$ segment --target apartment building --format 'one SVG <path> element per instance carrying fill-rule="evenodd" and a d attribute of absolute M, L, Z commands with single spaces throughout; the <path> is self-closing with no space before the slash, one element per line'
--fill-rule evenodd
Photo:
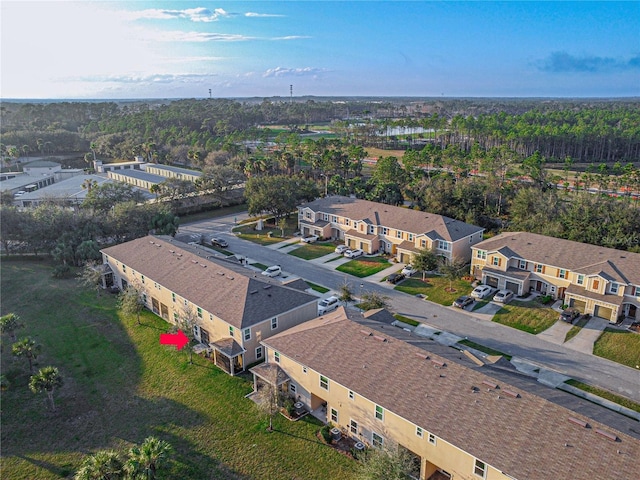
<path fill-rule="evenodd" d="M 517 296 L 529 292 L 537 292 L 558 299 L 563 299 L 564 303 L 581 311 L 615 322 L 624 317 L 640 319 L 640 254 L 524 232 L 507 232 L 474 245 L 470 272 L 484 283 L 496 288 L 512 290 Z"/>
<path fill-rule="evenodd" d="M 342 307 L 333 312 L 290 329 L 262 341 L 267 350 L 267 364 L 255 368 L 265 372 L 269 366 L 273 375 L 262 375 L 256 382 L 267 381 L 290 393 L 309 410 L 326 416 L 326 420 L 348 435 L 371 447 L 404 447 L 413 457 L 417 466 L 414 477 L 422 479 L 438 478 L 503 480 L 552 479 L 589 480 L 611 478 L 631 480 L 639 478 L 637 460 L 640 456 L 640 435 L 636 421 L 594 405 L 571 395 L 543 386 L 504 367 L 478 366 L 459 351 L 410 334 L 388 324 L 373 321 Z"/>
<path fill-rule="evenodd" d="M 369 254 L 384 252 L 395 256 L 399 262 L 410 263 L 411 257 L 421 250 L 428 249 L 448 259 L 458 258 L 467 261 L 471 260 L 471 247 L 482 240 L 483 228 L 443 216 L 421 211 L 342 196 L 328 196 L 305 204 L 298 206 L 298 217 L 299 229 L 303 236 L 312 235 L 344 241 L 350 248 L 361 249 Z"/>
<path fill-rule="evenodd" d="M 139 290 L 146 307 L 170 323 L 178 324 L 183 317 L 195 319 L 194 335 L 203 347 L 210 350 L 213 361 L 231 376 L 245 370 L 245 366 L 264 359 L 264 348 L 260 342 L 273 335 L 317 316 L 317 297 L 301 290 L 284 285 L 279 280 L 269 279 L 242 265 L 214 257 L 210 251 L 198 246 L 189 246 L 166 236 L 148 236 L 102 250 L 103 262 L 103 273 L 109 282 L 123 289 L 132 284 Z"/>

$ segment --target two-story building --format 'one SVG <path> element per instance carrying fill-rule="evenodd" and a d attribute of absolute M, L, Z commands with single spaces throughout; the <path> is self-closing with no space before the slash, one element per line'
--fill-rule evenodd
<path fill-rule="evenodd" d="M 581 311 L 615 322 L 622 316 L 640 319 L 640 254 L 524 232 L 507 232 L 481 242 L 473 246 L 471 273 L 484 283 L 497 288 L 510 290 L 519 295 L 529 292 L 537 292 L 558 299 L 564 299 L 564 303 Z"/>
<path fill-rule="evenodd" d="M 146 307 L 170 323 L 178 324 L 187 317 L 195 320 L 194 336 L 205 346 L 211 349 L 214 362 L 232 376 L 244 370 L 245 366 L 264 359 L 264 352 L 261 340 L 317 316 L 317 297 L 295 288 L 281 284 L 278 280 L 269 279 L 242 265 L 214 257 L 210 251 L 198 246 L 189 246 L 165 236 L 147 236 L 102 250 L 104 276 L 110 276 L 109 282 L 123 289 L 132 284 L 138 289 Z"/>
<path fill-rule="evenodd" d="M 428 249 L 450 260 L 454 258 L 470 261 L 471 257 L 471 247 L 482 240 L 484 228 L 446 217 L 426 212 L 342 196 L 329 196 L 298 206 L 299 228 L 303 236 L 312 235 L 344 241 L 349 248 L 360 249 L 370 254 L 384 252 L 395 256 L 399 262 L 409 263 L 412 256 L 421 250 Z"/>
<path fill-rule="evenodd" d="M 266 382 L 290 393 L 309 410 L 353 438 L 374 448 L 387 446 L 403 448 L 412 456 L 417 467 L 413 477 L 421 479 L 514 480 L 568 479 L 577 480 L 614 479 L 637 480 L 640 439 L 636 420 L 620 415 L 497 366 L 478 365 L 458 351 L 409 334 L 388 324 L 373 321 L 342 308 L 262 341 L 267 349 L 267 363 L 253 368 L 256 383 Z"/>

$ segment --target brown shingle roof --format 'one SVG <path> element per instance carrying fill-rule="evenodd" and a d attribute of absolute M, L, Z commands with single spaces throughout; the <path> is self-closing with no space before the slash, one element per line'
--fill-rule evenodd
<path fill-rule="evenodd" d="M 476 244 L 472 248 L 489 251 L 513 252 L 513 257 L 566 269 L 586 275 L 605 273 L 618 282 L 640 285 L 640 254 L 557 238 L 526 232 L 506 232 Z"/>
<path fill-rule="evenodd" d="M 268 280 L 246 268 L 231 262 L 206 257 L 207 252 L 203 250 L 192 250 L 177 241 L 171 241 L 170 237 L 148 236 L 101 250 L 105 254 L 141 274 L 149 281 L 157 283 L 237 328 L 245 328 L 306 304 L 317 301 L 317 297 L 295 289 L 283 286 L 276 281 Z"/>
<path fill-rule="evenodd" d="M 362 396 L 417 425 L 509 475 L 520 480 L 553 478 L 557 479 L 592 480 L 596 478 L 638 479 L 639 440 L 526 391 L 484 374 L 480 371 L 451 362 L 440 368 L 434 362 L 445 360 L 432 352 L 426 360 L 424 350 L 348 319 L 345 309 L 340 308 L 331 314 L 295 327 L 263 341 L 269 347 L 303 364 Z M 597 429 L 617 435 L 617 442 L 596 433 Z M 583 428 L 568 419 L 573 418 L 589 423 L 590 428 Z M 498 389 L 490 389 L 484 381 L 499 385 Z M 387 342 L 377 341 L 377 337 L 385 337 Z"/>
<path fill-rule="evenodd" d="M 346 217 L 350 219 L 364 221 L 369 224 L 383 226 L 417 234 L 427 234 L 432 232 L 437 234 L 436 238 L 440 238 L 450 241 L 455 241 L 468 236 L 474 233 L 483 231 L 483 228 L 447 217 L 430 213 L 364 200 L 341 196 L 328 196 L 300 206 L 318 212 Z"/>

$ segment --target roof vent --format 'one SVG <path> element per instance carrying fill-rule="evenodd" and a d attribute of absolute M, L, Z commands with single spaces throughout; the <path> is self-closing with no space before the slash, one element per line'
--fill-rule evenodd
<path fill-rule="evenodd" d="M 190 260 L 193 262 L 191 263 L 198 264 L 198 261 L 196 260 Z"/>
<path fill-rule="evenodd" d="M 485 380 L 482 382 L 485 386 L 486 385 L 492 389 L 497 389 L 498 387 L 498 385 L 489 381 Z"/>
<path fill-rule="evenodd" d="M 367 336 L 372 336 L 373 334 L 371 332 L 363 330 L 360 330 L 361 333 Z"/>
<path fill-rule="evenodd" d="M 510 390 L 502 390 L 504 393 L 514 398 L 520 398 L 520 394 L 516 392 L 514 392 Z"/>
<path fill-rule="evenodd" d="M 588 423 L 581 420 L 573 417 L 569 417 L 568 420 L 569 421 L 584 428 L 589 428 L 589 424 Z"/>
<path fill-rule="evenodd" d="M 200 263 L 201 267 L 205 268 L 208 266 L 205 264 L 201 264 Z"/>
<path fill-rule="evenodd" d="M 175 250 L 169 250 L 171 254 L 172 252 L 172 254 L 175 253 Z"/>
<path fill-rule="evenodd" d="M 374 338 L 375 339 L 380 342 L 387 342 L 387 339 L 381 336 L 375 335 Z"/>
<path fill-rule="evenodd" d="M 419 358 L 424 360 L 428 360 L 431 358 L 427 355 L 422 354 L 424 353 L 417 352 L 414 354 Z"/>
<path fill-rule="evenodd" d="M 265 290 L 270 288 L 273 286 L 269 284 L 267 285 L 266 285 L 263 287 Z"/>
<path fill-rule="evenodd" d="M 223 276 L 226 274 L 223 272 L 217 271 L 219 272 L 216 272 L 218 275 Z"/>
<path fill-rule="evenodd" d="M 250 291 L 250 294 L 254 294 L 258 293 L 258 290 L 254 290 Z"/>
<path fill-rule="evenodd" d="M 431 359 L 431 361 L 436 367 L 441 368 L 445 367 L 446 365 L 446 363 L 435 359 Z"/>
<path fill-rule="evenodd" d="M 604 431 L 600 429 L 596 429 L 595 432 L 598 434 L 615 442 L 619 441 L 618 437 L 615 435 L 609 432 Z"/>

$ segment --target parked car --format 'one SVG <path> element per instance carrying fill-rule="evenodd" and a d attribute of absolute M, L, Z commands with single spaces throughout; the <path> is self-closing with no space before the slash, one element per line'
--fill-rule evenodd
<path fill-rule="evenodd" d="M 467 296 L 462 296 L 458 298 L 453 302 L 453 306 L 455 307 L 464 309 L 466 307 L 474 303 L 474 298 Z"/>
<path fill-rule="evenodd" d="M 281 275 L 282 271 L 281 267 L 278 265 L 274 266 L 271 266 L 266 269 L 262 272 L 262 275 L 264 275 L 268 277 L 276 277 L 280 275 Z"/>
<path fill-rule="evenodd" d="M 512 291 L 508 290 L 500 290 L 494 295 L 493 300 L 499 303 L 507 304 L 508 303 L 514 298 L 514 294 Z"/>
<path fill-rule="evenodd" d="M 405 275 L 402 273 L 393 273 L 389 275 L 388 275 L 386 279 L 387 282 L 392 284 L 396 284 L 400 282 L 405 279 Z"/>
<path fill-rule="evenodd" d="M 319 316 L 334 310 L 339 306 L 339 298 L 336 296 L 331 296 L 327 298 L 322 300 L 318 304 L 318 314 Z"/>
<path fill-rule="evenodd" d="M 406 276 L 409 277 L 416 273 L 417 273 L 417 269 L 415 269 L 412 265 L 408 264 L 402 269 L 401 273 Z"/>
<path fill-rule="evenodd" d="M 356 258 L 361 256 L 365 254 L 365 252 L 364 251 L 360 249 L 356 249 L 352 250 L 349 249 L 345 251 L 343 255 L 348 258 Z"/>
<path fill-rule="evenodd" d="M 315 242 L 320 238 L 316 235 L 311 235 L 304 237 L 300 240 L 305 243 L 313 243 Z"/>
<path fill-rule="evenodd" d="M 211 245 L 215 247 L 219 247 L 224 248 L 228 247 L 228 242 L 222 238 L 214 237 L 212 238 L 211 239 Z"/>
<path fill-rule="evenodd" d="M 346 245 L 339 245 L 334 250 L 336 254 L 344 254 L 345 251 L 349 249 L 350 248 Z"/>
<path fill-rule="evenodd" d="M 487 297 L 491 294 L 493 290 L 490 286 L 486 285 L 481 285 L 477 287 L 471 292 L 471 296 L 475 298 L 482 299 L 486 298 Z"/>
<path fill-rule="evenodd" d="M 561 320 L 565 322 L 572 323 L 581 315 L 580 311 L 574 308 L 570 307 L 564 310 L 561 314 L 559 318 Z"/>

